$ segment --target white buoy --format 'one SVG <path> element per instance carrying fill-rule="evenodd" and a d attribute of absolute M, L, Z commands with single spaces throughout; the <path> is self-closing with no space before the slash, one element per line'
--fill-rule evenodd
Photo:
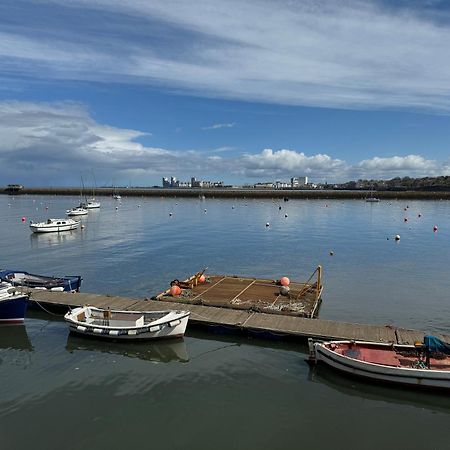
<path fill-rule="evenodd" d="M 287 218 L 288 216 L 288 214 L 285 214 L 284 217 Z"/>
<path fill-rule="evenodd" d="M 118 210 L 118 206 L 116 206 L 115 208 L 116 212 Z"/>
<path fill-rule="evenodd" d="M 172 213 L 169 213 L 170 218 L 172 215 Z"/>
<path fill-rule="evenodd" d="M 268 222 L 266 222 L 266 227 L 269 227 L 270 225 L 270 223 Z"/>
<path fill-rule="evenodd" d="M 398 241 L 400 240 L 400 235 L 397 234 L 395 237 L 395 240 Z"/>
<path fill-rule="evenodd" d="M 288 296 L 290 290 L 289 286 L 284 286 L 284 285 L 280 287 L 280 294 L 284 296 Z"/>

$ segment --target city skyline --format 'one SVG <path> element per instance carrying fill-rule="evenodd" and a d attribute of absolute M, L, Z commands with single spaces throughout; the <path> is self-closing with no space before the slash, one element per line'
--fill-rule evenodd
<path fill-rule="evenodd" d="M 21 183 L 30 186 L 50 185 L 75 186 L 94 175 L 98 185 L 158 185 L 164 172 L 182 179 L 196 176 L 203 179 L 222 180 L 227 184 L 250 184 L 266 180 L 284 180 L 303 175 L 315 183 L 370 179 L 450 175 L 450 51 L 446 44 L 450 35 L 450 9 L 444 2 L 338 1 L 330 5 L 325 1 L 285 2 L 258 1 L 240 2 L 128 1 L 84 0 L 4 0 L 0 9 L 0 184 Z"/>

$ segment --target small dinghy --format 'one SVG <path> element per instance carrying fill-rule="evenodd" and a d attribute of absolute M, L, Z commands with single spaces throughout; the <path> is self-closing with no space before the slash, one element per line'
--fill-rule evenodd
<path fill-rule="evenodd" d="M 91 336 L 108 339 L 133 340 L 172 338 L 181 337 L 184 335 L 190 312 L 188 311 L 124 311 L 118 310 L 102 309 L 90 306 L 85 306 L 71 310 L 63 317 L 69 324 L 70 331 L 85 336 Z"/>
<path fill-rule="evenodd" d="M 28 295 L 22 293 L 16 292 L 16 290 L 10 283 L 4 282 L 0 282 L 0 324 L 11 323 L 19 323 L 23 322 L 28 302 Z"/>
<path fill-rule="evenodd" d="M 344 372 L 373 380 L 419 387 L 428 387 L 450 389 L 450 345 L 432 336 L 425 336 L 424 342 L 413 345 L 399 345 L 358 341 L 341 341 L 317 342 L 309 341 L 310 356 L 309 361 L 315 363 L 320 362 Z"/>
<path fill-rule="evenodd" d="M 73 230 L 78 228 L 81 222 L 70 219 L 49 219 L 45 222 L 30 222 L 29 228 L 35 233 L 61 232 Z"/>
<path fill-rule="evenodd" d="M 73 276 L 55 277 L 32 274 L 25 271 L 11 270 L 0 270 L 0 280 L 10 283 L 15 286 L 25 287 L 39 289 L 45 289 L 53 291 L 57 291 L 78 292 L 80 288 L 82 280 L 82 276 Z"/>

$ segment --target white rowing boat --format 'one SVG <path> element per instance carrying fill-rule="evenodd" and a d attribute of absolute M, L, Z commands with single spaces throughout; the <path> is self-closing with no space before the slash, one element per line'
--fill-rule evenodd
<path fill-rule="evenodd" d="M 190 313 L 189 311 L 128 311 L 104 309 L 88 306 L 76 308 L 68 312 L 63 318 L 69 323 L 70 331 L 85 336 L 91 336 L 108 339 L 130 339 L 134 340 L 168 338 L 182 337 L 184 335 Z"/>

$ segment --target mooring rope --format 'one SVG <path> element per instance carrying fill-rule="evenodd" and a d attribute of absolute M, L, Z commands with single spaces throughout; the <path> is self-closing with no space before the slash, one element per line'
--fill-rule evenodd
<path fill-rule="evenodd" d="M 33 299 L 34 302 L 43 310 L 49 314 L 52 315 L 60 317 L 63 317 L 64 315 L 54 313 L 48 310 L 37 301 L 38 300 Z"/>

